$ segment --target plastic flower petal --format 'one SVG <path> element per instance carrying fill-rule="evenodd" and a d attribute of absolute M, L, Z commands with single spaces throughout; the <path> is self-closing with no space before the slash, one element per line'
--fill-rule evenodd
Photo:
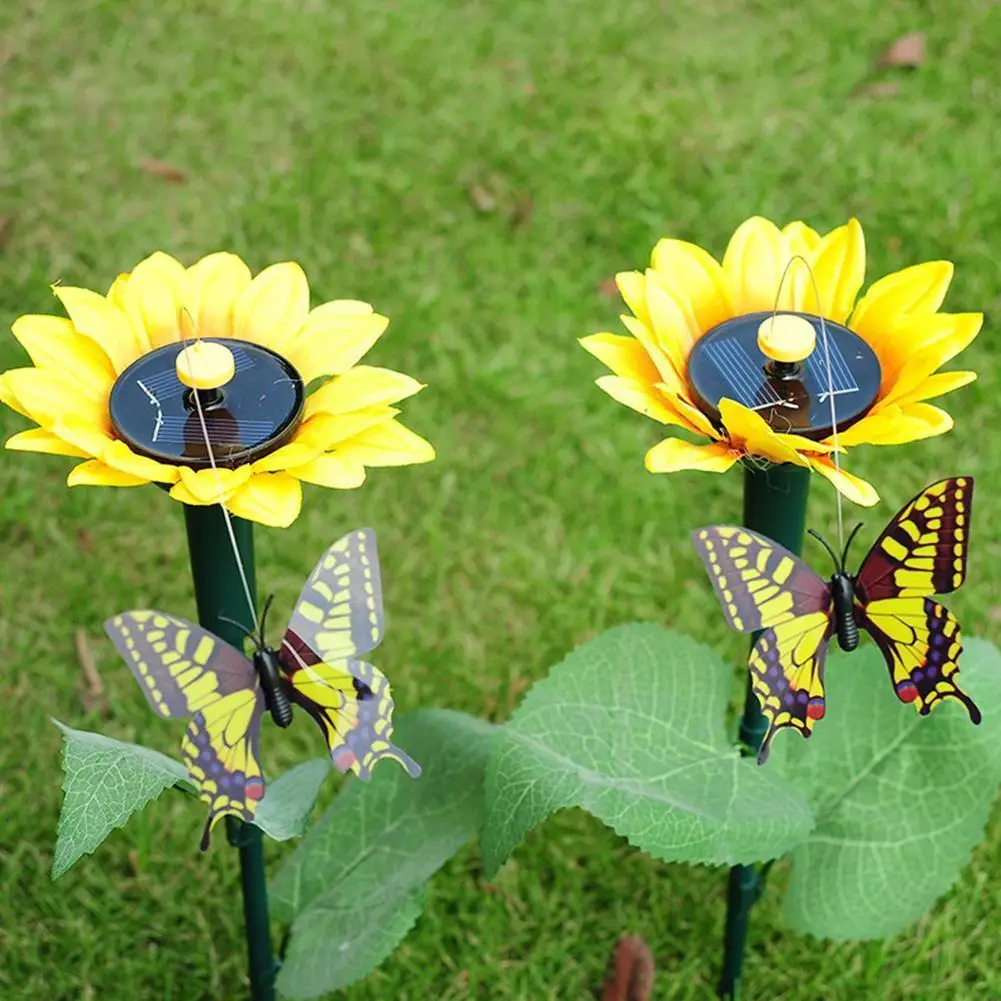
<path fill-rule="evenodd" d="M 613 373 L 597 379 L 597 385 L 617 401 L 669 427 L 679 427 L 710 440 L 701 446 L 671 436 L 647 451 L 646 467 L 655 473 L 697 469 L 722 472 L 744 458 L 809 466 L 854 502 L 869 506 L 879 499 L 873 487 L 842 468 L 849 448 L 862 444 L 895 445 L 943 434 L 954 425 L 949 413 L 926 402 L 974 381 L 976 373 L 938 371 L 975 339 L 984 320 L 981 313 L 940 313 L 953 273 L 953 264 L 940 260 L 917 265 L 878 279 L 864 293 L 865 249 L 863 229 L 855 218 L 823 235 L 799 220 L 780 228 L 762 217 L 751 217 L 734 231 L 721 261 L 694 244 L 668 237 L 656 243 L 648 270 L 617 274 L 616 282 L 630 313 L 620 317 L 629 335 L 602 332 L 581 338 L 580 343 Z M 718 417 L 703 412 L 689 377 L 689 357 L 700 339 L 727 320 L 775 309 L 815 315 L 849 328 L 870 345 L 880 365 L 881 383 L 869 410 L 837 433 L 837 462 L 833 434 L 818 440 L 770 426 L 759 414 L 732 400 L 719 400 Z M 793 263 L 797 256 L 806 260 L 807 268 Z"/>
<path fill-rule="evenodd" d="M 345 298 L 310 307 L 309 282 L 295 262 L 274 263 L 255 276 L 234 253 L 212 253 L 188 268 L 167 254 L 156 252 L 113 281 L 106 296 L 88 289 L 58 285 L 52 288 L 68 316 L 26 315 L 16 319 L 12 331 L 27 353 L 32 365 L 0 373 L 0 401 L 37 425 L 14 434 L 6 443 L 9 449 L 68 456 L 83 460 L 70 471 L 68 485 L 136 486 L 154 482 L 170 488 L 170 497 L 190 505 L 224 503 L 233 514 L 269 525 L 287 526 L 298 516 L 302 502 L 301 481 L 346 490 L 362 485 L 368 467 L 422 463 L 434 459 L 434 447 L 399 422 L 399 403 L 425 388 L 417 379 L 389 369 L 358 364 L 390 322 L 365 302 Z M 173 465 L 136 452 L 116 434 L 108 406 L 118 375 L 149 352 L 193 337 L 234 338 L 265 347 L 289 361 L 312 392 L 307 396 L 300 424 L 281 446 L 232 469 L 221 461 L 216 469 Z"/>

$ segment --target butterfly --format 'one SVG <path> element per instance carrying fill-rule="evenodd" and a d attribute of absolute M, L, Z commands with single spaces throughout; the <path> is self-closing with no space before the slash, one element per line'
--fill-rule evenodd
<path fill-rule="evenodd" d="M 768 538 L 742 527 L 710 526 L 691 533 L 731 628 L 744 632 L 762 631 L 748 657 L 752 684 L 769 726 L 757 758 L 760 765 L 767 759 L 772 738 L 781 728 L 793 727 L 808 738 L 816 721 L 825 716 L 824 664 L 829 642 L 836 634 L 840 647 L 848 652 L 857 648 L 860 627 L 870 635 L 884 655 L 895 694 L 903 703 L 913 703 L 924 716 L 946 697 L 962 701 L 974 725 L 982 720 L 977 705 L 955 682 L 962 645 L 958 620 L 932 596 L 954 592 L 965 579 L 974 483 L 972 477 L 955 477 L 932 483 L 900 510 L 873 545 L 854 577 L 845 570 L 848 551 L 861 525 L 854 528 L 840 557 L 815 531 L 810 533 L 822 543 L 834 560 L 835 574 L 826 582 L 801 559 Z"/>
<path fill-rule="evenodd" d="M 244 629 L 256 646 L 252 659 L 204 628 L 179 617 L 152 610 L 127 611 L 106 621 L 105 630 L 137 679 L 154 711 L 163 718 L 191 717 L 182 742 L 182 756 L 201 800 L 210 808 L 200 847 L 207 850 L 213 825 L 226 814 L 251 822 L 266 790 L 258 753 L 261 720 L 267 708 L 277 726 L 288 727 L 296 705 L 313 718 L 323 732 L 335 767 L 367 780 L 380 759 L 394 759 L 415 779 L 421 768 L 391 741 L 393 705 L 388 681 L 376 667 L 354 658 L 375 649 L 383 635 L 382 597 L 375 534 L 368 528 L 346 534 L 326 551 L 305 583 L 278 651 L 264 643 L 264 625 L 270 601 L 265 606 L 257 635 Z"/>

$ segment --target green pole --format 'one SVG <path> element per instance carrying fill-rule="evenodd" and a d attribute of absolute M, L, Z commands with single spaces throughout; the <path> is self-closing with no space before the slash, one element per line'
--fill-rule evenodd
<path fill-rule="evenodd" d="M 794 553 L 800 554 L 803 546 L 810 472 L 809 468 L 785 464 L 763 468 L 745 467 L 743 525 L 776 541 Z M 763 891 L 763 874 L 754 866 L 736 865 L 729 870 L 723 968 L 718 996 L 726 1001 L 739 1001 L 741 975 L 751 909 Z M 767 730 L 767 721 L 753 692 L 748 675 L 744 707 L 739 726 L 739 736 L 745 754 L 757 754 Z M 753 645 L 759 634 L 753 634 Z"/>
<path fill-rule="evenodd" d="M 242 651 L 245 637 L 225 617 L 251 626 L 248 604 L 221 506 L 185 506 L 185 521 L 199 623 Z M 261 830 L 232 817 L 226 817 L 228 840 L 239 852 L 248 957 L 251 1001 L 274 1001 L 277 966 L 272 950 Z M 252 597 L 256 596 L 252 522 L 233 517 L 231 521 L 236 542 Z"/>

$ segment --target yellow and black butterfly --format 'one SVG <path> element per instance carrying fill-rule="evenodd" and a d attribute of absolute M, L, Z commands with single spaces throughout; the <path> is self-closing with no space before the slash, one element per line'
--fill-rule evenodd
<path fill-rule="evenodd" d="M 896 695 L 903 703 L 913 702 L 923 716 L 943 699 L 955 698 L 964 704 L 974 725 L 981 721 L 980 710 L 955 682 L 962 645 L 959 624 L 950 611 L 932 598 L 956 590 L 965 578 L 974 483 L 970 476 L 941 480 L 924 489 L 896 515 L 871 548 L 855 577 L 844 570 L 849 547 L 861 525 L 854 528 L 840 558 L 818 534 L 810 530 L 834 558 L 835 574 L 826 582 L 799 558 L 770 539 L 742 527 L 710 526 L 691 533 L 730 625 L 741 633 L 763 630 L 749 657 L 752 685 L 770 726 L 758 755 L 759 764 L 765 762 L 773 736 L 781 728 L 792 727 L 808 738 L 816 721 L 825 715 L 824 662 L 830 638 L 836 634 L 842 650 L 851 651 L 858 646 L 859 626 L 868 632 L 884 655 Z"/>
<path fill-rule="evenodd" d="M 250 822 L 266 791 L 258 754 L 260 726 L 265 708 L 279 727 L 291 724 L 294 704 L 300 706 L 317 722 L 328 744 L 334 765 L 342 772 L 350 771 L 367 780 L 378 760 L 393 758 L 413 777 L 420 775 L 420 767 L 391 742 L 393 703 L 387 678 L 373 666 L 354 658 L 375 649 L 383 634 L 382 596 L 375 533 L 369 528 L 348 533 L 329 548 L 306 582 L 278 651 L 264 643 L 264 624 L 270 600 L 264 608 L 258 635 L 245 630 L 256 646 L 252 659 L 200 626 L 166 613 L 148 610 L 127 612 L 106 621 L 105 629 L 137 679 L 153 709 L 163 717 L 192 717 L 182 742 L 182 753 L 190 777 L 210 809 L 200 848 L 207 849 L 212 826 L 227 813 Z"/>

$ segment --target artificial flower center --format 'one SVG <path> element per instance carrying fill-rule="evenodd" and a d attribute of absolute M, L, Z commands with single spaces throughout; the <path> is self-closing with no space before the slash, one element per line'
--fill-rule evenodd
<path fill-rule="evenodd" d="M 693 345 L 688 362 L 688 379 L 698 406 L 714 423 L 721 427 L 719 402 L 728 398 L 758 413 L 775 432 L 797 434 L 816 440 L 827 438 L 833 430 L 832 393 L 838 430 L 843 430 L 862 418 L 874 405 L 881 383 L 881 368 L 875 353 L 861 337 L 842 325 L 809 314 L 785 312 L 754 312 L 727 320 L 706 333 Z M 806 326 L 810 326 L 813 337 L 807 336 Z"/>
<path fill-rule="evenodd" d="M 209 447 L 217 465 L 231 468 L 258 460 L 290 441 L 301 421 L 305 397 L 304 384 L 297 370 L 284 358 L 264 346 L 241 340 L 208 338 L 199 342 L 201 355 L 182 357 L 195 347 L 173 342 L 142 356 L 118 376 L 110 395 L 109 408 L 114 434 L 138 454 L 169 464 L 200 468 L 210 467 Z M 232 355 L 232 373 L 210 363 L 224 360 L 220 347 Z M 178 373 L 181 363 L 190 374 L 183 382 Z"/>

